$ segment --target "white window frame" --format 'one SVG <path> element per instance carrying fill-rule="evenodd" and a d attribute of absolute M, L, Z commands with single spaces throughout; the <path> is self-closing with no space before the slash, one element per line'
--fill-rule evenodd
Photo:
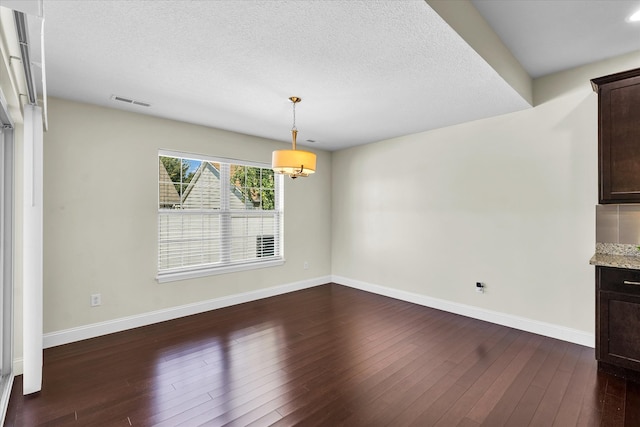
<path fill-rule="evenodd" d="M 282 174 L 274 174 L 275 207 L 273 211 L 249 210 L 232 210 L 229 206 L 230 193 L 228 186 L 222 184 L 229 182 L 230 164 L 270 169 L 270 164 L 190 153 L 167 150 L 158 150 L 158 157 L 175 157 L 217 163 L 221 164 L 220 189 L 220 209 L 212 210 L 221 215 L 221 228 L 229 227 L 229 219 L 231 214 L 235 215 L 245 213 L 249 217 L 262 215 L 275 218 L 277 223 L 274 235 L 274 246 L 275 254 L 266 258 L 259 258 L 232 262 L 229 256 L 221 254 L 221 261 L 217 263 L 186 266 L 162 269 L 160 265 L 161 237 L 161 215 L 169 213 L 173 215 L 188 215 L 212 211 L 206 209 L 190 210 L 160 208 L 160 191 L 159 180 L 156 181 L 158 217 L 157 252 L 158 265 L 156 280 L 160 283 L 256 269 L 283 265 L 285 261 L 284 256 L 284 234 L 283 230 L 284 218 L 284 180 Z M 222 237 L 221 248 L 228 248 L 231 243 Z M 222 232 L 223 235 L 230 236 L 230 234 Z"/>

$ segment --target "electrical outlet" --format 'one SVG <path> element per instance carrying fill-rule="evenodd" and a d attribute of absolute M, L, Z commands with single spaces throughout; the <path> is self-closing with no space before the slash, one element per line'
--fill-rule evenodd
<path fill-rule="evenodd" d="M 303 266 L 303 267 L 305 270 L 309 269 L 309 263 L 308 261 L 304 261 Z"/>
<path fill-rule="evenodd" d="M 485 286 L 484 283 L 480 282 L 476 282 L 476 292 L 480 293 L 484 293 Z"/>
<path fill-rule="evenodd" d="M 92 307 L 100 306 L 101 304 L 101 294 L 97 293 L 98 294 L 92 294 L 91 297 L 90 303 Z"/>

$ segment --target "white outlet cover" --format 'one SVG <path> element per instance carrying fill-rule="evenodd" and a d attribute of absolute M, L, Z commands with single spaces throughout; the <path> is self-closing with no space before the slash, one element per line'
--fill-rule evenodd
<path fill-rule="evenodd" d="M 92 294 L 91 296 L 90 303 L 92 307 L 99 306 L 101 305 L 101 294 Z"/>

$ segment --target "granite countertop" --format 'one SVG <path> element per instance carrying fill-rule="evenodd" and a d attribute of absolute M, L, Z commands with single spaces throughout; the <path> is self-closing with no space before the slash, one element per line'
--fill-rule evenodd
<path fill-rule="evenodd" d="M 637 245 L 620 244 L 596 243 L 596 252 L 589 262 L 591 265 L 621 268 L 632 269 L 636 269 L 640 270 L 640 252 Z"/>

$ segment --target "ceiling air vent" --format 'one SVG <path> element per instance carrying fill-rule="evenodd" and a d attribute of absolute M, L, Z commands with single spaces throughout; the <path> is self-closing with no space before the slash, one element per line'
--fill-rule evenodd
<path fill-rule="evenodd" d="M 152 106 L 148 103 L 141 101 L 131 99 L 119 96 L 113 95 L 111 97 L 112 100 L 126 103 L 145 107 L 149 107 Z"/>

